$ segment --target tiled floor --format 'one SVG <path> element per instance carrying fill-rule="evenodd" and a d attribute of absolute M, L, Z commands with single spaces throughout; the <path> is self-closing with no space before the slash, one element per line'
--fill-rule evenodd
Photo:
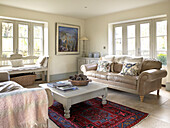
<path fill-rule="evenodd" d="M 157 98 L 156 91 L 146 96 L 145 95 L 144 102 L 140 102 L 139 100 L 139 96 L 137 95 L 124 92 L 110 89 L 108 91 L 108 95 L 107 100 L 117 103 L 145 112 L 149 113 L 149 117 L 148 117 L 144 120 L 132 128 L 170 128 L 170 91 L 166 91 L 164 87 L 160 91 L 160 96 L 158 97 Z M 51 120 L 49 123 L 49 128 L 57 128 L 57 127 Z"/>

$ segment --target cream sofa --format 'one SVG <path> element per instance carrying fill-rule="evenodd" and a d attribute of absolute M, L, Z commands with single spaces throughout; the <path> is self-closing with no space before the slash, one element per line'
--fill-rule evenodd
<path fill-rule="evenodd" d="M 157 90 L 157 95 L 159 95 L 159 89 L 161 88 L 161 84 L 162 78 L 166 77 L 167 73 L 167 71 L 163 69 L 161 69 L 162 67 L 162 63 L 156 60 L 150 59 L 143 59 L 143 57 L 138 57 L 120 56 L 108 55 L 106 56 L 101 58 L 101 60 L 108 61 L 111 63 L 111 71 L 109 72 L 100 72 L 96 71 L 97 69 L 97 64 L 90 64 L 82 65 L 81 67 L 81 71 L 91 79 L 94 81 L 96 81 L 108 84 L 109 88 L 117 89 L 120 90 L 132 93 L 137 94 L 140 96 L 140 100 L 143 101 L 145 95 L 146 95 L 153 91 Z M 139 75 L 137 76 L 132 76 L 119 74 L 122 68 L 124 62 L 140 62 L 141 64 L 141 70 Z"/>

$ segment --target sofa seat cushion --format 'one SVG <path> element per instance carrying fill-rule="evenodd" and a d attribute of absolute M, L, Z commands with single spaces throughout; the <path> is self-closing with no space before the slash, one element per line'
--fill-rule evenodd
<path fill-rule="evenodd" d="M 84 76 L 85 75 L 92 77 L 95 77 L 96 76 L 96 72 L 98 71 L 93 70 L 85 72 Z"/>
<path fill-rule="evenodd" d="M 105 72 L 96 72 L 95 75 L 96 78 L 107 80 L 107 78 L 109 73 Z"/>
<path fill-rule="evenodd" d="M 110 73 L 109 75 L 108 73 L 108 78 L 107 76 L 108 80 L 118 82 L 125 83 L 129 84 L 134 85 L 136 86 L 137 84 L 138 76 L 134 76 L 124 75 L 117 73 Z"/>

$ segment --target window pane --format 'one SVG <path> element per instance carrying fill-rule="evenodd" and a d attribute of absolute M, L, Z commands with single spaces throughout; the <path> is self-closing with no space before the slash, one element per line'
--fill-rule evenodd
<path fill-rule="evenodd" d="M 42 44 L 42 39 L 34 39 L 34 55 L 38 56 L 42 55 L 43 47 L 42 46 L 43 42 Z"/>
<path fill-rule="evenodd" d="M 116 27 L 115 30 L 115 39 L 122 38 L 122 27 Z"/>
<path fill-rule="evenodd" d="M 28 38 L 28 25 L 19 24 L 18 28 L 19 26 L 19 37 L 23 37 L 24 39 L 24 37 Z"/>
<path fill-rule="evenodd" d="M 13 37 L 13 23 L 6 23 L 2 22 L 2 36 L 5 38 L 9 37 Z"/>
<path fill-rule="evenodd" d="M 115 40 L 116 44 L 116 55 L 122 55 L 122 39 L 119 39 Z"/>
<path fill-rule="evenodd" d="M 28 25 L 23 24 L 19 24 L 18 26 L 19 36 L 19 46 L 18 50 L 19 48 L 19 53 L 23 55 L 23 56 L 27 56 L 28 54 Z"/>
<path fill-rule="evenodd" d="M 122 27 L 115 27 L 115 51 L 116 55 L 122 55 Z"/>
<path fill-rule="evenodd" d="M 34 38 L 42 38 L 43 34 L 42 36 L 43 33 L 42 30 L 42 26 L 34 26 Z"/>
<path fill-rule="evenodd" d="M 140 40 L 141 46 L 141 55 L 146 56 L 150 57 L 149 56 L 149 47 L 150 49 L 149 44 L 149 38 L 141 38 L 141 42 Z"/>
<path fill-rule="evenodd" d="M 5 57 L 9 57 L 12 53 L 13 55 L 13 23 L 8 23 L 2 22 L 2 55 Z"/>
<path fill-rule="evenodd" d="M 39 56 L 43 55 L 43 27 L 41 26 L 34 26 L 34 55 Z"/>
<path fill-rule="evenodd" d="M 167 65 L 167 53 L 165 52 L 157 52 L 157 59 L 162 62 L 163 65 Z"/>
<path fill-rule="evenodd" d="M 157 37 L 157 51 L 163 50 L 161 51 L 167 51 L 167 36 L 160 36 L 162 37 Z"/>
<path fill-rule="evenodd" d="M 149 23 L 143 23 L 145 24 L 140 24 L 140 51 L 141 55 L 140 53 L 141 56 L 149 57 L 150 55 L 150 51 L 149 53 L 150 49 L 150 39 L 149 35 L 150 37 L 149 31 L 150 33 L 149 27 Z"/>
<path fill-rule="evenodd" d="M 161 22 L 156 22 L 156 30 L 157 28 L 156 32 L 157 37 L 158 36 L 163 35 L 167 35 L 167 21 L 159 21 Z"/>
<path fill-rule="evenodd" d="M 127 26 L 127 40 L 128 50 L 127 48 L 128 52 L 128 55 L 135 55 L 135 25 L 129 25 L 131 26 Z"/>
<path fill-rule="evenodd" d="M 129 25 L 131 26 L 127 26 L 127 36 L 128 38 L 135 37 L 135 25 Z"/>
<path fill-rule="evenodd" d="M 135 55 L 135 38 L 132 38 L 127 40 L 128 44 L 128 55 Z"/>
<path fill-rule="evenodd" d="M 149 32 L 149 23 L 144 23 L 146 24 L 140 24 L 140 37 L 148 37 L 150 35 Z"/>
<path fill-rule="evenodd" d="M 23 56 L 27 56 L 28 54 L 28 39 L 23 38 L 19 38 L 19 53 L 23 55 Z"/>

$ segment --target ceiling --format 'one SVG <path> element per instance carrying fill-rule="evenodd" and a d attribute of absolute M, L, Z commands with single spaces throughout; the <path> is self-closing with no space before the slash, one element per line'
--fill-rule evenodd
<path fill-rule="evenodd" d="M 154 4 L 165 1 L 169 1 L 167 0 L 0 0 L 0 4 L 5 5 L 21 8 L 38 11 L 50 13 L 63 15 L 73 17 L 80 18 L 84 19 L 96 16 L 107 14 L 120 11 L 131 9 L 135 8 L 149 5 Z"/>

